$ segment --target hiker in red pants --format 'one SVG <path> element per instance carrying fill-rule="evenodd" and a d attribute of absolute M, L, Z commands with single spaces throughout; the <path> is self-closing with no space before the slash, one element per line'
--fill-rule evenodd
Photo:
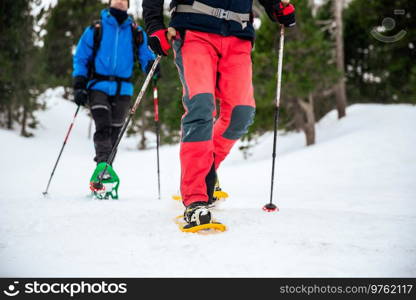
<path fill-rule="evenodd" d="M 149 39 L 149 45 L 156 54 L 166 56 L 172 44 L 175 55 L 175 61 L 183 87 L 183 104 L 185 112 L 182 118 L 180 159 L 181 163 L 181 191 L 183 203 L 186 208 L 184 215 L 185 220 L 190 226 L 211 223 L 211 214 L 207 206 L 213 202 L 213 193 L 217 175 L 216 171 L 237 140 L 245 134 L 253 121 L 255 113 L 255 101 L 253 92 L 251 51 L 255 33 L 252 23 L 252 0 L 173 0 L 170 6 L 172 15 L 168 30 L 163 21 L 163 0 L 143 0 L 143 14 Z M 270 18 L 288 27 L 295 25 L 295 10 L 292 4 L 285 6 L 280 0 L 260 0 Z M 216 98 L 220 104 L 220 115 L 214 124 L 216 109 Z"/>

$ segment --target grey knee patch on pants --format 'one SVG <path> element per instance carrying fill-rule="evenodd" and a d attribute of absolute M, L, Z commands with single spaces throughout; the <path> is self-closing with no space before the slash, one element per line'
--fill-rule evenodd
<path fill-rule="evenodd" d="M 248 132 L 249 126 L 253 123 L 255 114 L 255 107 L 242 105 L 234 107 L 232 113 L 230 123 L 228 127 L 222 136 L 225 138 L 232 140 L 236 140 L 240 138 Z"/>
<path fill-rule="evenodd" d="M 91 109 L 92 110 L 103 109 L 109 111 L 110 111 L 109 107 L 106 105 L 101 105 L 100 104 L 96 105 L 91 106 L 90 110 Z"/>
<path fill-rule="evenodd" d="M 214 96 L 209 93 L 196 94 L 190 101 L 187 97 L 184 97 L 184 104 L 188 112 L 182 120 L 182 142 L 195 142 L 206 141 L 211 140 L 212 136 L 213 128 L 213 113 L 215 108 L 214 105 Z"/>

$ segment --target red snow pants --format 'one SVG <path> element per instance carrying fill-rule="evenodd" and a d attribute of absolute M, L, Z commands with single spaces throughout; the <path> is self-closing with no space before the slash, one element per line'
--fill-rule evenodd
<path fill-rule="evenodd" d="M 254 119 L 255 107 L 252 80 L 251 41 L 231 36 L 227 37 L 216 34 L 187 30 L 184 36 L 178 34 L 173 43 L 176 64 L 183 87 L 183 105 L 185 110 L 181 122 L 181 145 L 180 150 L 181 172 L 181 192 L 184 205 L 188 207 L 191 203 L 200 201 L 207 202 L 210 197 L 207 193 L 206 178 L 212 167 L 216 170 L 228 154 L 235 142 L 247 132 Z M 216 99 L 220 103 L 219 115 L 215 122 L 216 112 Z"/>

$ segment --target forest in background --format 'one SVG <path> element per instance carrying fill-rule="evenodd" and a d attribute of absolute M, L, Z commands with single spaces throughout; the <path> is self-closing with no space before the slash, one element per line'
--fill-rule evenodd
<path fill-rule="evenodd" d="M 415 20 L 416 2 L 410 0 L 380 1 L 352 0 L 346 5 L 343 0 L 327 0 L 318 7 L 310 0 L 292 0 L 297 9 L 297 26 L 286 31 L 286 38 L 282 93 L 282 112 L 279 128 L 288 131 L 304 131 L 307 145 L 313 145 L 315 141 L 315 123 L 329 111 L 337 109 L 339 118 L 346 117 L 346 106 L 356 103 L 416 103 L 416 24 Z M 59 0 L 56 6 L 42 9 L 38 15 L 33 15 L 33 7 L 40 4 L 40 0 L 2 0 L 0 7 L 0 128 L 18 129 L 23 137 L 34 137 L 38 124 L 34 112 L 47 108 L 40 95 L 49 88 L 64 87 L 66 101 L 73 101 L 72 88 L 72 54 L 83 31 L 99 17 L 99 11 L 107 6 L 98 0 Z M 255 0 L 253 10 L 256 17 L 261 20 L 252 54 L 254 69 L 253 79 L 257 106 L 255 122 L 244 139 L 250 141 L 274 128 L 273 118 L 276 93 L 277 56 L 279 40 L 279 27 L 270 21 L 259 4 Z M 181 100 L 182 89 L 171 52 L 169 56 L 161 60 L 162 77 L 158 83 L 160 104 L 161 142 L 165 144 L 178 142 L 181 116 L 183 112 Z M 128 135 L 139 134 L 142 138 L 137 148 L 146 150 L 147 144 L 145 132 L 154 132 L 152 93 L 150 88 L 145 99 L 141 104 L 128 131 Z M 134 80 L 136 94 L 144 80 L 144 76 L 137 67 Z M 135 19 L 139 25 L 144 26 L 142 19 Z M 73 115 L 68 111 L 68 121 Z"/>

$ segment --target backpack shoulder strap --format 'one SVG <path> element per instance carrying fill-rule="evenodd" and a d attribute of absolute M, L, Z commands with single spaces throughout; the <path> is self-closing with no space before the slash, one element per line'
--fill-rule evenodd
<path fill-rule="evenodd" d="M 101 19 L 93 21 L 93 22 L 90 27 L 94 30 L 93 39 L 93 52 L 91 62 L 92 68 L 95 69 L 95 58 L 99 49 L 102 37 L 102 24 Z M 92 74 L 94 70 L 91 70 L 90 74 L 91 73 Z"/>
<path fill-rule="evenodd" d="M 132 33 L 133 51 L 133 55 L 135 63 L 137 60 L 137 54 L 139 46 L 143 43 L 143 33 L 142 31 L 137 24 L 138 23 L 132 22 L 131 25 Z"/>

